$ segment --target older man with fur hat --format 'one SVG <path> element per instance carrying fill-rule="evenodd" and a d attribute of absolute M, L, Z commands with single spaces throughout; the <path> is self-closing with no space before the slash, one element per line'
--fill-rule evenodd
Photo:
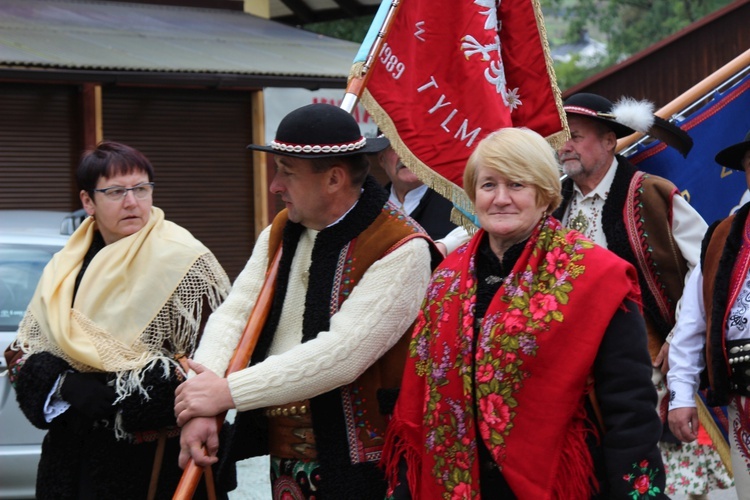
<path fill-rule="evenodd" d="M 750 256 L 749 223 L 750 203 L 746 203 L 736 213 L 711 225 L 705 237 L 700 262 L 689 278 L 683 297 L 681 315 L 676 327 L 669 355 L 670 368 L 668 378 L 671 394 L 669 406 L 669 424 L 675 436 L 686 443 L 698 438 L 698 415 L 695 398 L 704 370 L 708 384 L 708 404 L 714 406 L 728 406 L 729 420 L 729 442 L 736 489 L 741 498 L 746 498 L 750 489 L 750 453 L 747 440 L 750 429 L 750 314 Z M 719 165 L 745 173 L 747 184 L 750 188 L 750 131 L 743 141 L 725 148 L 716 155 L 715 160 Z"/>
<path fill-rule="evenodd" d="M 181 465 L 191 456 L 199 466 L 216 461 L 217 446 L 214 416 L 232 408 L 237 408 L 236 431 L 229 445 L 231 458 L 270 454 L 273 498 L 384 498 L 385 484 L 382 472 L 377 468 L 388 414 L 395 401 L 409 338 L 404 336 L 417 314 L 431 271 L 431 253 L 436 252 L 425 233 L 388 202 L 388 194 L 368 173 L 368 155 L 386 148 L 388 139 L 364 139 L 352 115 L 330 104 L 311 104 L 290 112 L 281 122 L 270 146 L 248 146 L 274 155 L 276 173 L 270 188 L 287 206 L 259 237 L 248 263 L 222 306 L 210 318 L 191 367 L 197 374 L 178 388 L 175 409 L 179 424 L 183 425 Z M 221 379 L 261 287 L 270 261 L 278 248 L 282 248 L 272 305 L 249 367 Z M 207 457 L 200 448 L 207 444 Z"/>
<path fill-rule="evenodd" d="M 703 219 L 679 193 L 678 189 L 668 180 L 639 171 L 625 158 L 615 153 L 618 139 L 639 132 L 659 137 L 686 155 L 693 141 L 680 129 L 654 116 L 652 103 L 622 97 L 616 104 L 596 94 L 580 93 L 571 96 L 563 103 L 572 136 L 558 152 L 563 171 L 568 177 L 563 184 L 563 203 L 554 215 L 569 227 L 577 230 L 634 265 L 638 272 L 649 339 L 649 349 L 654 365 L 653 380 L 659 396 L 658 410 L 665 424 L 661 445 L 667 467 L 674 463 L 669 454 L 686 452 L 670 434 L 666 419 L 668 400 L 665 376 L 668 366 L 667 359 L 669 337 L 679 314 L 679 304 L 686 281 L 700 259 L 700 244 L 707 227 Z M 668 475 L 668 484 L 674 483 L 674 476 Z"/>

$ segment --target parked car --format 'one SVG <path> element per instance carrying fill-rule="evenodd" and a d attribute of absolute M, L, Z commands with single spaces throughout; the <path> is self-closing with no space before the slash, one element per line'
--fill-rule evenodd
<path fill-rule="evenodd" d="M 83 210 L 71 213 L 63 212 L 26 210 L 0 210 L 0 347 L 3 351 L 16 337 L 18 325 L 35 290 L 43 269 L 54 253 L 61 249 L 70 235 L 85 217 Z M 3 356 L 0 366 L 3 375 L 0 379 L 0 498 L 34 498 L 37 467 L 41 450 L 41 442 L 46 432 L 32 426 L 19 409 L 14 391 L 7 375 L 7 366 Z"/>

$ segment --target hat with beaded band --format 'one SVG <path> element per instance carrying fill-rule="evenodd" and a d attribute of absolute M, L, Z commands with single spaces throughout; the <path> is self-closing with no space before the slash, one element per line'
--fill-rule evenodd
<path fill-rule="evenodd" d="M 263 151 L 277 155 L 309 159 L 377 153 L 389 145 L 388 138 L 366 138 L 361 134 L 358 124 L 351 114 L 336 106 L 322 103 L 317 103 L 301 107 L 287 114 L 281 121 L 278 127 L 275 138 L 268 146 L 251 144 L 246 147 L 252 150 Z"/>

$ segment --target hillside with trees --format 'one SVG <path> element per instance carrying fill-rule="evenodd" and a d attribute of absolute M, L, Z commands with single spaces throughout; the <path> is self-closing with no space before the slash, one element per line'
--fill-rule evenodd
<path fill-rule="evenodd" d="M 696 21 L 731 3 L 733 0 L 541 0 L 550 46 L 553 52 L 558 48 L 585 46 L 584 41 L 587 37 L 605 47 L 604 53 L 593 62 L 576 52 L 571 52 L 568 57 L 554 59 L 559 87 L 563 90 L 654 44 Z M 330 36 L 361 43 L 373 18 L 369 16 L 323 23 L 303 25 L 305 29 Z"/>

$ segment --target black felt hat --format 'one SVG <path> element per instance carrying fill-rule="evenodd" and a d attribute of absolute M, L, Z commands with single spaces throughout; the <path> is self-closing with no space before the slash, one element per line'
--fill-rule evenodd
<path fill-rule="evenodd" d="M 376 153 L 386 148 L 390 144 L 387 138 L 366 138 L 362 136 L 358 124 L 351 114 L 336 106 L 322 103 L 317 103 L 301 107 L 287 114 L 279 124 L 274 140 L 267 146 L 251 144 L 247 148 L 279 155 L 311 159 Z"/>
<path fill-rule="evenodd" d="M 635 129 L 618 122 L 617 116 L 613 114 L 614 103 L 605 98 L 596 94 L 586 93 L 579 93 L 571 96 L 564 101 L 564 111 L 568 114 L 573 114 L 587 117 L 602 123 L 608 127 L 615 133 L 617 138 L 625 137 L 634 133 Z"/>
<path fill-rule="evenodd" d="M 639 132 L 657 139 L 679 151 L 685 158 L 693 146 L 693 141 L 689 134 L 677 125 L 654 114 L 654 104 L 647 100 L 637 100 L 633 98 L 624 96 L 617 100 L 614 104 L 607 99 L 596 94 L 584 93 L 578 93 L 568 98 L 564 104 L 565 113 L 588 117 L 603 124 L 613 131 L 618 139 Z"/>
<path fill-rule="evenodd" d="M 735 170 L 744 171 L 742 161 L 745 154 L 750 148 L 750 131 L 748 131 L 743 141 L 728 147 L 722 150 L 716 155 L 715 160 L 718 164 Z"/>

